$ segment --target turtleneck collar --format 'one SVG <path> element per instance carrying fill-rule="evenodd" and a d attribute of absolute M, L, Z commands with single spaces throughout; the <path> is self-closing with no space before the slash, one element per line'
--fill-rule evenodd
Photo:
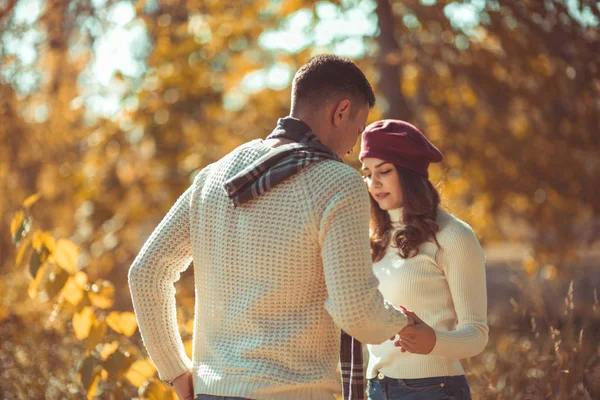
<path fill-rule="evenodd" d="M 400 227 L 404 225 L 403 218 L 403 209 L 402 207 L 394 209 L 388 210 L 387 211 L 387 212 L 394 227 Z"/>

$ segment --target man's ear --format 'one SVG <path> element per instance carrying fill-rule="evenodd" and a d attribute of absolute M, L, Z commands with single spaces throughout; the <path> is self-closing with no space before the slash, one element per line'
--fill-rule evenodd
<path fill-rule="evenodd" d="M 334 111 L 332 124 L 336 127 L 340 126 L 345 119 L 349 117 L 350 113 L 350 101 L 347 99 L 342 99 L 338 104 Z"/>

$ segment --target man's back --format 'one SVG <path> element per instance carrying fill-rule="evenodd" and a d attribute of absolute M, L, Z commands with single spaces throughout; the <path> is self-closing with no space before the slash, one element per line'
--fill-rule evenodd
<path fill-rule="evenodd" d="M 340 181 L 352 185 L 361 180 L 349 166 L 333 161 L 325 161 L 314 164 L 250 203 L 235 209 L 223 189 L 224 182 L 268 152 L 270 148 L 260 139 L 243 146 L 210 168 L 200 177 L 192 198 L 192 209 L 198 210 L 192 217 L 192 240 L 198 301 L 196 333 L 199 339 L 195 363 L 199 370 L 196 381 L 196 392 L 238 396 L 242 393 L 249 398 L 285 398 L 329 398 L 340 389 L 335 370 L 339 355 L 339 330 L 325 308 L 327 291 L 321 258 L 321 217 L 329 201 L 340 189 Z M 361 203 L 361 192 L 356 190 L 355 218 L 368 218 L 368 212 Z M 369 242 L 363 238 L 346 241 L 347 245 L 355 248 Z M 251 392 L 240 392 L 241 387 L 248 387 Z M 357 222 L 348 219 L 348 225 Z M 356 178 L 344 179 L 344 175 Z"/>
<path fill-rule="evenodd" d="M 201 171 L 190 188 L 184 193 L 147 242 L 131 269 L 130 284 L 142 336 L 162 378 L 167 379 L 193 367 L 195 392 L 224 396 L 238 396 L 255 399 L 329 399 L 340 389 L 335 369 L 338 361 L 340 327 L 365 342 L 381 343 L 397 321 L 396 310 L 383 308 L 377 281 L 370 268 L 368 231 L 369 211 L 368 195 L 359 174 L 344 163 L 327 160 L 313 164 L 249 203 L 235 208 L 225 192 L 223 183 L 269 152 L 271 148 L 265 141 L 255 140 L 240 147 L 222 159 Z M 193 365 L 183 352 L 174 323 L 166 327 L 162 321 L 175 318 L 171 301 L 174 283 L 193 257 L 195 270 L 196 298 Z"/>

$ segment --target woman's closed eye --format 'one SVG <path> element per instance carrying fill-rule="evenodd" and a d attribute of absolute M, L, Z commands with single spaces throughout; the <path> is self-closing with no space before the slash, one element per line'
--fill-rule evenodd
<path fill-rule="evenodd" d="M 385 175 L 391 172 L 392 172 L 391 168 L 390 170 L 382 171 L 380 173 L 381 175 Z M 363 179 L 369 179 L 371 178 L 371 174 L 363 174 Z"/>

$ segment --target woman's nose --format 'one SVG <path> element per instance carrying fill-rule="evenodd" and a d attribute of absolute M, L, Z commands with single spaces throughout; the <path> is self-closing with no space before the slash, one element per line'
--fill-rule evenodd
<path fill-rule="evenodd" d="M 374 178 L 370 180 L 369 186 L 373 188 L 379 188 L 381 187 L 381 183 L 378 179 Z"/>

